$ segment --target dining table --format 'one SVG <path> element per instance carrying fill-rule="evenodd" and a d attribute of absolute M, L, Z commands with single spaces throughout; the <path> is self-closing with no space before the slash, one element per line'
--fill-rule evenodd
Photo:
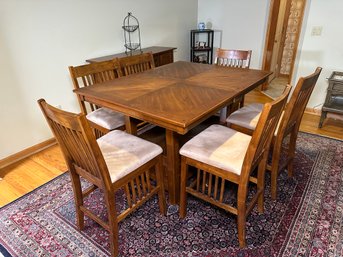
<path fill-rule="evenodd" d="M 109 81 L 74 90 L 76 94 L 80 95 L 85 101 L 123 113 L 126 118 L 126 131 L 136 135 L 138 121 L 144 121 L 165 129 L 165 148 L 166 162 L 165 169 L 170 204 L 178 204 L 180 193 L 180 163 L 181 159 L 179 153 L 181 138 L 198 125 L 209 118 L 228 105 L 235 99 L 242 96 L 267 81 L 270 72 L 256 69 L 250 69 L 232 68 L 206 64 L 182 61 L 178 61 L 143 72 L 122 77 Z"/>

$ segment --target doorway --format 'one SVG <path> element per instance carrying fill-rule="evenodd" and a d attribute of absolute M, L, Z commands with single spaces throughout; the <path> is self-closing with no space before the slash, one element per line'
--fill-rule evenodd
<path fill-rule="evenodd" d="M 264 54 L 262 69 L 273 72 L 269 79 L 267 84 L 263 85 L 262 90 L 266 90 L 270 87 L 275 87 L 276 90 L 282 93 L 284 87 L 291 81 L 298 44 L 302 23 L 306 1 L 307 0 L 271 0 L 270 5 L 269 17 Z"/>

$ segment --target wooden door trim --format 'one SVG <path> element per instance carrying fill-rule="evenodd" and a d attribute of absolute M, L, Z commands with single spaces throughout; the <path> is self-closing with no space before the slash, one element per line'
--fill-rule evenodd
<path fill-rule="evenodd" d="M 280 51 L 279 51 L 277 59 L 277 63 L 280 64 L 278 67 L 278 73 L 280 77 L 281 62 L 282 62 L 283 52 L 284 47 L 285 47 L 286 34 L 288 25 L 288 21 L 290 14 L 291 5 L 291 1 L 287 0 L 286 0 L 286 4 L 285 11 L 284 19 L 282 25 L 282 33 L 280 45 L 280 49 L 283 49 Z M 291 74 L 289 74 L 288 77 L 288 83 L 290 83 Z M 286 76 L 285 74 L 281 74 L 282 75 Z"/>
<path fill-rule="evenodd" d="M 273 48 L 275 35 L 276 32 L 277 20 L 280 4 L 280 0 L 270 0 L 270 4 L 266 35 L 265 39 L 265 43 L 263 55 L 262 69 L 270 71 L 271 59 L 271 53 Z M 295 59 L 296 59 L 299 41 L 302 26 L 303 22 L 304 14 L 307 2 L 308 1 L 304 0 L 304 5 L 301 12 L 300 16 L 299 27 L 299 33 L 297 33 L 296 38 L 294 44 L 294 53 L 292 57 L 291 63 L 291 67 L 289 77 L 289 83 L 291 82 L 294 70 Z M 287 0 L 286 13 L 290 13 L 291 2 Z M 261 90 L 265 90 L 268 88 L 268 84 L 264 83 L 261 88 Z M 285 33 L 282 37 L 282 48 L 283 50 L 285 39 Z M 285 16 L 284 22 L 287 23 L 288 21 L 289 14 Z M 283 56 L 280 54 L 280 59 Z"/>
<path fill-rule="evenodd" d="M 294 53 L 292 57 L 291 63 L 291 67 L 290 71 L 289 78 L 288 82 L 291 83 L 293 75 L 295 62 L 296 57 L 298 53 L 298 48 L 301 31 L 304 17 L 304 15 L 308 0 L 303 0 L 303 7 L 301 11 L 299 23 L 298 25 L 299 31 L 296 36 L 294 43 Z"/>
<path fill-rule="evenodd" d="M 262 69 L 265 70 L 270 70 L 271 60 L 271 55 L 274 43 L 275 34 L 276 34 L 277 23 L 277 19 L 281 0 L 271 0 L 270 3 L 268 19 L 266 37 L 264 49 L 263 58 Z M 262 85 L 261 90 L 264 90 L 268 88 L 268 84 L 267 82 Z"/>

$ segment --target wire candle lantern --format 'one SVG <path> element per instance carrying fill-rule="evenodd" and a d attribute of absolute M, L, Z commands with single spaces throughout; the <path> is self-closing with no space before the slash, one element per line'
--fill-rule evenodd
<path fill-rule="evenodd" d="M 141 44 L 140 31 L 138 19 L 129 12 L 127 16 L 124 18 L 122 27 L 124 31 L 125 47 L 125 51 L 126 55 L 129 51 L 132 56 L 132 52 L 139 49 L 140 52 L 142 52 L 141 48 Z"/>

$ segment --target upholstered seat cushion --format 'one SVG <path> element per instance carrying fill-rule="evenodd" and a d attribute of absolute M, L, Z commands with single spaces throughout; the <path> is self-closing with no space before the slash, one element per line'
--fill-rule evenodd
<path fill-rule="evenodd" d="M 109 130 L 113 130 L 120 127 L 125 125 L 125 116 L 122 114 L 111 110 L 107 108 L 100 108 L 86 115 L 87 119 L 93 122 L 94 123 L 99 125 Z"/>
<path fill-rule="evenodd" d="M 246 128 L 253 130 L 255 130 L 258 121 L 263 109 L 264 104 L 254 103 L 249 105 L 248 105 L 241 108 L 231 114 L 226 120 L 227 124 L 233 124 Z M 275 131 L 274 134 L 276 136 L 284 114 L 284 110 L 281 114 L 280 118 Z"/>
<path fill-rule="evenodd" d="M 230 115 L 226 120 L 227 124 L 233 124 L 246 128 L 253 130 L 255 129 L 261 113 L 264 105 L 259 103 L 254 103 L 243 107 L 237 110 Z"/>
<path fill-rule="evenodd" d="M 231 172 L 240 175 L 242 168 L 243 161 L 251 139 L 251 136 L 241 133 L 227 127 L 219 125 L 212 125 L 187 142 L 180 150 L 180 154 L 193 159 Z"/>
<path fill-rule="evenodd" d="M 101 137 L 97 141 L 99 146 L 109 170 L 110 176 L 113 183 L 131 172 L 149 161 L 158 155 L 162 153 L 162 148 L 157 145 L 132 135 L 120 130 L 114 130 Z"/>

